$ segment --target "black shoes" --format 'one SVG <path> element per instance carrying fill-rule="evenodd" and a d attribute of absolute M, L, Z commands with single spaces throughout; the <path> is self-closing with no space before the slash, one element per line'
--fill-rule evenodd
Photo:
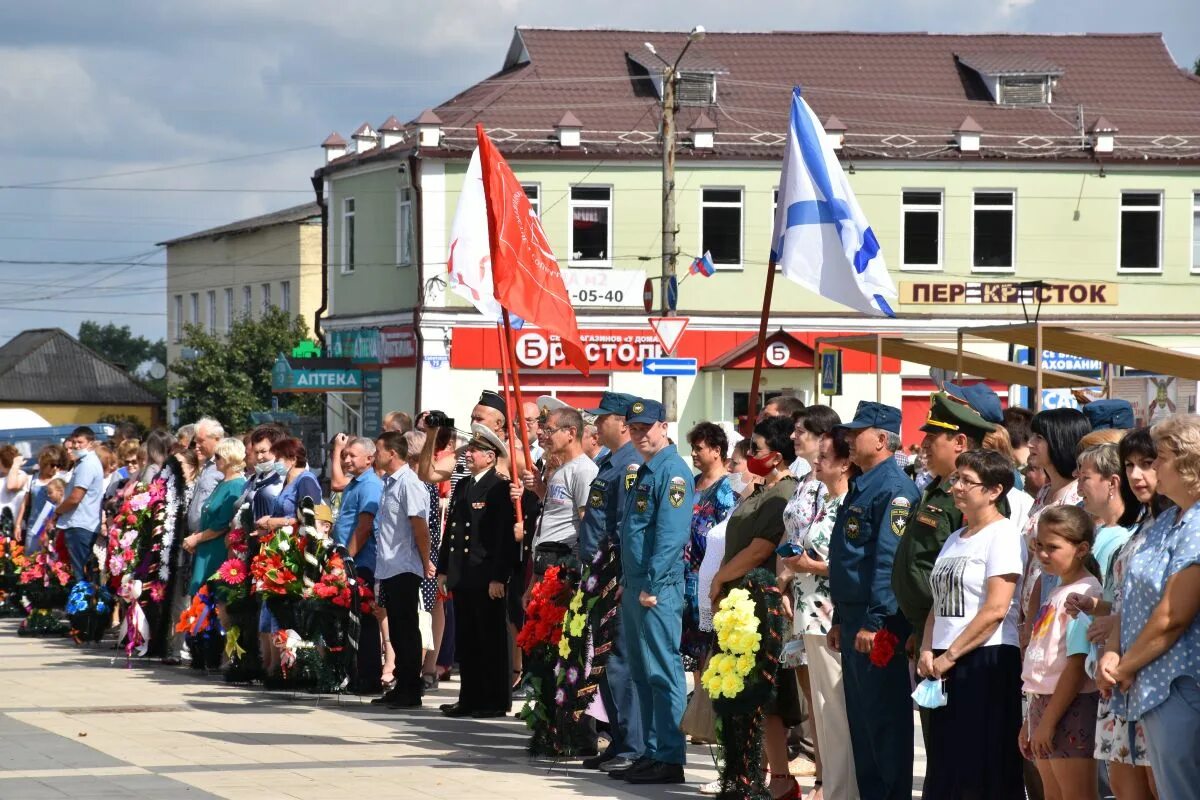
<path fill-rule="evenodd" d="M 630 774 L 644 769 L 655 763 L 652 759 L 644 756 L 639 758 L 624 768 L 615 768 L 607 770 L 609 777 L 616 779 L 625 779 Z"/>
<path fill-rule="evenodd" d="M 616 759 L 615 748 L 608 748 L 603 752 L 593 756 L 583 759 L 581 766 L 585 769 L 600 769 L 602 765 L 606 764 Z"/>
<path fill-rule="evenodd" d="M 671 784 L 685 782 L 683 766 L 679 764 L 671 764 L 655 761 L 650 761 L 648 766 L 640 769 L 632 768 L 625 776 L 625 780 L 632 784 Z"/>
<path fill-rule="evenodd" d="M 477 712 L 475 710 L 464 706 L 460 703 L 444 704 L 440 708 L 441 713 L 448 717 L 455 718 L 460 718 L 470 716 Z"/>
<path fill-rule="evenodd" d="M 599 765 L 598 769 L 602 772 L 609 773 L 615 770 L 626 770 L 634 764 L 634 760 L 624 757 L 618 756 Z"/>

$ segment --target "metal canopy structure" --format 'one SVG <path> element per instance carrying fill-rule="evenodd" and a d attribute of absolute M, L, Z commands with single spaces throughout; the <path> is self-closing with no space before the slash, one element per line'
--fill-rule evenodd
<path fill-rule="evenodd" d="M 1047 388 L 1094 388 L 1102 386 L 1098 380 L 1067 373 L 1045 370 L 962 351 L 961 347 L 956 351 L 904 338 L 895 334 L 875 334 L 818 338 L 816 342 L 818 354 L 823 344 L 876 355 L 877 401 L 882 397 L 882 359 L 888 357 L 956 372 L 960 378 L 965 374 L 1009 383 L 1030 386 L 1040 379 Z M 814 370 L 814 378 L 818 383 L 815 395 L 819 395 L 819 370 Z"/>
<path fill-rule="evenodd" d="M 1120 326 L 1110 326 L 1097 330 L 1053 324 L 1035 322 L 1026 324 L 960 328 L 958 332 L 958 352 L 963 355 L 963 338 L 968 335 L 1028 347 L 1030 352 L 1038 354 L 1034 385 L 1033 404 L 1037 410 L 1043 388 L 1061 388 L 1045 380 L 1051 373 L 1041 368 L 1041 353 L 1048 350 L 1094 359 L 1109 365 L 1116 364 L 1152 373 L 1200 381 L 1200 356 L 1193 355 L 1116 336 L 1110 334 L 1119 330 Z M 1136 332 L 1161 334 L 1180 333 L 1194 334 L 1195 329 L 1147 328 Z"/>

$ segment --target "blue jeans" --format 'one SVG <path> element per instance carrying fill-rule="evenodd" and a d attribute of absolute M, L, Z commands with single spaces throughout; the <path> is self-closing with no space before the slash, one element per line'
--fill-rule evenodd
<path fill-rule="evenodd" d="M 99 531 L 82 528 L 66 528 L 65 533 L 67 545 L 74 581 L 86 580 L 85 570 L 92 548 Z"/>
<path fill-rule="evenodd" d="M 1196 742 L 1200 742 L 1200 685 L 1194 677 L 1178 677 L 1172 684 L 1167 698 L 1163 703 L 1141 716 L 1155 783 L 1160 798 L 1200 798 L 1200 769 L 1197 762 Z"/>

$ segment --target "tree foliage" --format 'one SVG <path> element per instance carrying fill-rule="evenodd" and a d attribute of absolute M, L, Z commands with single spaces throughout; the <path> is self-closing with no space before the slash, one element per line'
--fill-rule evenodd
<path fill-rule="evenodd" d="M 85 320 L 80 325 L 77 337 L 80 343 L 99 354 L 103 358 L 123 368 L 144 386 L 162 398 L 166 393 L 166 377 L 155 379 L 150 376 L 148 369 L 150 363 L 155 362 L 165 365 L 167 359 L 165 339 L 152 340 L 141 336 L 134 336 L 128 325 L 119 326 L 110 322 L 104 324 L 91 320 Z"/>
<path fill-rule="evenodd" d="M 229 430 L 242 430 L 248 425 L 251 412 L 272 409 L 271 369 L 279 353 L 288 353 L 302 340 L 308 337 L 307 325 L 301 316 L 292 317 L 282 310 L 271 308 L 259 319 L 244 317 L 234 321 L 231 329 L 224 337 L 211 334 L 201 325 L 189 324 L 185 326 L 181 347 L 195 352 L 195 359 L 177 359 L 169 368 L 179 378 L 170 389 L 170 396 L 179 399 L 179 416 L 182 421 L 190 422 L 207 415 L 218 420 Z M 322 406 L 322 397 L 311 395 L 280 394 L 278 407 L 305 416 L 319 415 Z"/>
<path fill-rule="evenodd" d="M 1200 57 L 1198 57 L 1194 63 L 1193 67 L 1193 71 L 1195 75 L 1200 76 Z"/>

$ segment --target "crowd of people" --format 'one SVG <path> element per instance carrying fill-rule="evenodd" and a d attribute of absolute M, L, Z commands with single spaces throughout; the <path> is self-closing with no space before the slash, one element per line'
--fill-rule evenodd
<path fill-rule="evenodd" d="M 548 396 L 512 409 L 500 393 L 483 392 L 463 431 L 441 410 L 388 414 L 376 437 L 334 436 L 324 481 L 310 470 L 305 445 L 275 424 L 232 437 L 213 418 L 137 440 L 124 430 L 104 444 L 82 426 L 64 444 L 43 449 L 30 476 L 16 453 L 0 449 L 1 500 L 27 553 L 56 552 L 77 581 L 113 582 L 121 535 L 106 535 L 131 498 L 169 470 L 180 521 L 160 554 L 162 620 L 145 651 L 171 665 L 195 657 L 173 624 L 249 535 L 264 540 L 302 529 L 304 508 L 352 562 L 365 599 L 350 688 L 399 713 L 423 706 L 423 696 L 457 671 L 459 697 L 439 710 L 448 717 L 502 717 L 528 688 L 534 665 L 518 640 L 540 585 L 599 562 L 608 547 L 619 553 L 619 600 L 590 645 L 605 657 L 594 708 L 578 720 L 584 766 L 634 784 L 682 783 L 687 741 L 721 741 L 680 720 L 713 717 L 702 674 L 721 649 L 713 618 L 733 590 L 764 569 L 774 576 L 788 622 L 771 695 L 761 706 L 761 784 L 773 799 L 801 797 L 791 766 L 797 736 L 810 741 L 818 800 L 910 798 L 913 787 L 915 706 L 927 759 L 925 798 L 1183 798 L 1200 796 L 1200 416 L 1180 414 L 1140 428 L 1122 401 L 1096 400 L 1079 409 L 1007 410 L 985 385 L 948 386 L 932 396 L 919 449 L 903 453 L 899 409 L 861 401 L 852 420 L 784 395 L 768 402 L 745 439 L 709 421 L 686 432 L 690 464 L 670 436 L 664 407 L 654 400 L 606 392 L 596 408 L 576 409 Z M 270 682 L 281 670 L 279 607 L 262 601 L 255 617 L 260 659 L 251 677 Z M 698 790 L 734 798 L 738 792 L 726 778 Z"/>

